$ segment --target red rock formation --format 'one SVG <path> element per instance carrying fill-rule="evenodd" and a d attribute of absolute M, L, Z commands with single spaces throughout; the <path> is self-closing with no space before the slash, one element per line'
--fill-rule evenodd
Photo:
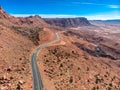
<path fill-rule="evenodd" d="M 48 24 L 56 26 L 65 27 L 75 27 L 82 26 L 86 26 L 90 25 L 90 22 L 86 19 L 88 18 L 81 17 L 79 18 L 53 18 L 55 19 L 50 18 L 46 18 L 44 19 Z"/>

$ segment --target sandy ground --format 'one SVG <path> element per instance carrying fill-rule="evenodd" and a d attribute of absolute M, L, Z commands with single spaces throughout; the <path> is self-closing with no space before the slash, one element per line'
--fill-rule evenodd
<path fill-rule="evenodd" d="M 43 44 L 43 43 L 55 40 L 56 37 L 55 32 L 54 32 L 48 28 L 44 28 L 44 32 L 39 35 L 41 40 L 40 40 L 39 44 Z"/>

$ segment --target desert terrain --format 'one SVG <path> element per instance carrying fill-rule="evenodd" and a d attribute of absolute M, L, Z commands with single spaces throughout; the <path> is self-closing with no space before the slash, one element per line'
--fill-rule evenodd
<path fill-rule="evenodd" d="M 45 32 L 43 30 L 44 21 L 40 20 L 41 18 L 37 16 L 33 17 L 25 18 L 18 18 L 11 16 L 5 12 L 1 7 L 0 10 L 0 69 L 0 90 L 31 90 L 33 85 L 32 84 L 32 75 L 30 61 L 30 57 L 31 53 L 38 44 L 39 46 L 39 39 L 40 41 L 39 35 L 40 31 L 41 33 Z M 36 22 L 36 19 L 39 19 L 37 23 L 34 23 L 34 19 Z"/>
<path fill-rule="evenodd" d="M 41 51 L 38 61 L 40 65 L 39 66 L 41 72 L 43 77 L 43 81 L 45 85 L 45 90 L 119 90 L 120 88 L 120 79 L 119 74 L 120 68 L 119 70 L 120 64 L 120 51 L 119 46 L 120 48 L 119 35 L 120 31 L 119 26 L 119 24 L 98 22 L 91 22 L 92 26 L 86 26 L 66 28 L 66 30 L 61 33 L 60 32 L 61 40 L 61 41 L 46 48 Z"/>
<path fill-rule="evenodd" d="M 32 16 L 23 18 L 21 17 L 15 17 L 8 14 L 0 7 L 0 69 L 0 90 L 33 90 L 33 78 L 32 74 L 30 57 L 35 48 L 42 44 L 52 41 L 56 40 L 56 33 L 59 33 L 60 37 L 60 41 L 50 45 L 42 49 L 39 53 L 37 58 L 37 62 L 41 76 L 44 88 L 44 90 L 120 90 L 120 38 L 119 40 L 120 32 L 120 23 L 113 23 L 97 21 L 89 21 L 85 18 L 71 18 L 73 19 L 68 18 L 54 19 L 42 18 L 39 16 Z"/>

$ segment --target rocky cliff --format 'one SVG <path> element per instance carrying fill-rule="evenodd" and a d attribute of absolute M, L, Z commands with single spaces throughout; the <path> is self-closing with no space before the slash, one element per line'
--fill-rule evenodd
<path fill-rule="evenodd" d="M 5 27 L 10 28 L 10 29 L 15 31 L 15 32 L 19 33 L 23 36 L 25 36 L 34 42 L 34 44 L 36 44 L 37 46 L 39 39 L 40 41 L 39 37 L 39 33 L 44 30 L 42 29 L 46 26 L 47 26 L 46 22 L 39 16 L 35 15 L 37 16 L 31 16 L 23 18 L 24 17 L 16 17 L 9 15 L 1 6 L 0 8 L 0 25 L 3 25 Z"/>
<path fill-rule="evenodd" d="M 85 26 L 91 25 L 89 21 L 88 22 L 87 18 L 81 17 L 79 18 L 46 18 L 44 19 L 48 24 L 56 26 L 65 27 L 72 27 Z"/>

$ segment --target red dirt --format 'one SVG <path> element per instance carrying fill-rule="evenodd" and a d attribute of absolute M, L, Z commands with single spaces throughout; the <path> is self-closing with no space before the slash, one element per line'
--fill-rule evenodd
<path fill-rule="evenodd" d="M 30 52 L 31 48 L 35 45 L 30 40 L 23 36 L 14 32 L 14 31 L 7 28 L 1 25 L 0 26 L 0 53 L 1 51 L 0 56 L 0 69 L 1 67 L 0 71 L 1 75 L 0 73 L 0 82 L 4 82 L 1 84 L 0 85 L 0 89 L 3 88 L 7 88 L 4 90 L 15 90 L 20 82 L 20 88 L 24 88 L 24 84 L 26 84 L 28 79 L 29 80 L 30 80 L 31 72 L 30 74 L 31 69 L 29 63 L 30 63 L 29 59 L 31 51 Z M 8 83 L 6 82 L 9 81 Z"/>
<path fill-rule="evenodd" d="M 99 57 L 101 58 L 94 57 L 88 54 L 71 43 L 72 42 L 79 42 L 80 44 L 84 44 L 86 48 L 93 48 L 89 42 L 82 39 L 79 39 L 74 36 L 66 36 L 62 34 L 60 34 L 62 40 L 56 44 L 51 45 L 48 47 L 43 49 L 40 53 L 38 58 L 39 66 L 43 80 L 44 86 L 46 90 L 70 90 L 74 88 L 74 89 L 79 90 L 91 90 L 95 88 L 99 87 L 100 90 L 105 90 L 108 88 L 113 88 L 114 90 L 118 90 L 115 88 L 119 88 L 119 83 L 118 83 L 120 79 L 118 73 L 120 71 L 118 67 L 116 66 L 115 62 L 107 58 L 105 58 Z M 104 86 L 106 82 L 109 85 L 111 81 L 110 80 L 115 77 L 115 81 L 114 79 L 112 82 L 113 87 L 105 86 Z M 61 64 L 57 63 L 58 60 L 61 60 Z M 96 81 L 98 77 L 101 81 L 99 83 L 99 79 L 96 83 Z M 103 87 L 102 84 L 102 79 L 104 80 Z M 53 87 L 49 87 L 46 85 L 49 85 Z M 62 64 L 61 69 L 59 66 Z M 109 76 L 105 77 L 103 77 L 107 75 Z M 67 74 L 66 71 L 66 70 L 68 70 Z M 54 51 L 58 50 L 57 51 L 57 52 Z M 80 70 L 77 69 L 80 68 Z M 67 57 L 65 56 L 68 55 Z M 72 76 L 72 81 L 71 79 Z M 71 81 L 68 80 L 70 79 Z M 62 42 L 62 46 L 61 44 Z M 114 86 L 113 84 L 114 82 Z M 71 66 L 72 65 L 74 66 Z"/>
<path fill-rule="evenodd" d="M 39 44 L 43 44 L 43 43 L 55 40 L 56 37 L 55 32 L 54 32 L 48 28 L 44 28 L 44 32 L 42 33 L 40 33 L 39 38 L 40 36 L 40 40 Z"/>

